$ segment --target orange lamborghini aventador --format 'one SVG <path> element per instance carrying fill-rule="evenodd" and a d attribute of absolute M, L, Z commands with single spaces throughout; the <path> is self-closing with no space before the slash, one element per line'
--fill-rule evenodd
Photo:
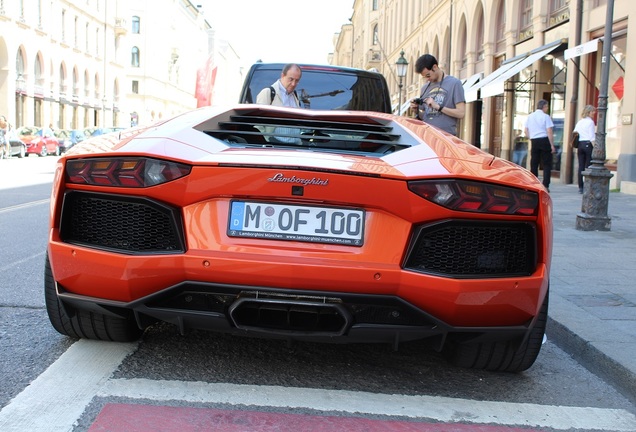
<path fill-rule="evenodd" d="M 96 137 L 78 144 L 59 160 L 52 192 L 49 235 L 45 271 L 45 296 L 49 318 L 56 331 L 74 338 L 126 341 L 138 339 L 145 328 L 160 320 L 176 325 L 180 331 L 195 328 L 252 336 L 332 342 L 383 342 L 397 346 L 404 341 L 426 339 L 456 365 L 499 371 L 522 371 L 532 366 L 541 348 L 547 317 L 552 237 L 552 206 L 549 194 L 530 172 L 416 120 L 381 113 L 344 111 L 314 111 L 255 105 L 239 105 L 231 109 L 210 107 L 192 111 L 151 127 Z"/>

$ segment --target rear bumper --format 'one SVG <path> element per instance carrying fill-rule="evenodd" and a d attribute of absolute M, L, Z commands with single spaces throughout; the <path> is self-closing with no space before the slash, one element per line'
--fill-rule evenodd
<path fill-rule="evenodd" d="M 452 326 L 395 296 L 333 292 L 276 290 L 264 287 L 224 285 L 196 282 L 184 282 L 129 303 L 97 299 L 70 293 L 58 284 L 58 297 L 71 315 L 76 308 L 114 316 L 124 315 L 132 310 L 140 328 L 144 328 L 158 321 L 172 323 L 183 333 L 190 329 L 201 329 L 247 336 L 335 343 L 389 343 L 397 346 L 401 342 L 434 338 L 434 348 L 440 350 L 448 339 L 467 341 L 511 340 L 521 338 L 528 332 L 531 320 L 521 325 L 490 327 L 472 327 Z"/>

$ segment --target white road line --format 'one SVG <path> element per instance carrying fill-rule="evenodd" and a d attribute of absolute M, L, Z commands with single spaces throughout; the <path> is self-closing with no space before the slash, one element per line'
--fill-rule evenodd
<path fill-rule="evenodd" d="M 2 273 L 6 271 L 11 268 L 23 263 L 33 263 L 35 259 L 41 256 L 45 255 L 45 251 L 41 251 L 43 252 L 38 253 L 17 261 L 11 262 L 10 264 L 0 267 L 0 273 Z"/>
<path fill-rule="evenodd" d="M 16 210 L 30 207 L 46 203 L 48 204 L 50 201 L 49 197 L 48 199 L 39 200 L 12 206 L 3 208 L 0 209 L 0 213 L 3 213 Z"/>
<path fill-rule="evenodd" d="M 80 340 L 69 348 L 59 359 L 0 411 L 0 432 L 25 431 L 35 432 L 70 431 L 94 397 L 120 397 L 161 401 L 177 400 L 186 402 L 286 408 L 306 408 L 320 411 L 397 416 L 452 423 L 456 422 L 551 428 L 557 430 L 581 429 L 633 432 L 636 428 L 636 417 L 626 410 L 466 400 L 443 397 L 391 395 L 360 392 L 316 389 L 174 381 L 156 381 L 144 379 L 112 379 L 112 374 L 126 357 L 136 350 L 138 345 Z"/>
<path fill-rule="evenodd" d="M 123 360 L 137 348 L 137 344 L 109 343 L 95 341 L 81 340 L 71 346 L 64 354 L 0 411 L 0 431 L 7 432 L 20 431 L 42 432 L 49 431 L 70 431 L 85 409 Z"/>
<path fill-rule="evenodd" d="M 162 400 L 180 400 L 199 403 L 217 403 L 274 407 L 308 408 L 313 410 L 383 415 L 427 419 L 443 422 L 459 422 L 540 427 L 567 430 L 574 428 L 585 430 L 607 430 L 633 432 L 636 428 L 636 416 L 624 410 L 581 407 L 571 407 L 516 403 L 477 401 L 442 397 L 391 395 L 337 390 L 225 384 L 211 384 L 202 382 L 156 381 L 141 379 L 118 379 L 109 381 L 98 395 L 104 397 L 115 396 L 137 399 Z"/>

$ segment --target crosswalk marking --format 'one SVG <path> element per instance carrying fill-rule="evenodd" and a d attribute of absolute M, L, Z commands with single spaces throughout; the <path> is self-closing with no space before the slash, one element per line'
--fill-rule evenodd
<path fill-rule="evenodd" d="M 112 375 L 124 358 L 136 350 L 138 344 L 107 343 L 85 340 L 80 340 L 74 344 L 56 361 L 0 411 L 0 432 L 20 432 L 71 431 L 74 423 L 81 415 L 85 408 Z"/>
<path fill-rule="evenodd" d="M 444 422 L 463 422 L 540 427 L 568 430 L 572 429 L 626 431 L 633 432 L 636 428 L 636 417 L 625 410 L 582 407 L 571 407 L 518 403 L 480 401 L 432 396 L 415 396 L 380 394 L 363 392 L 270 386 L 240 385 L 235 384 L 175 381 L 160 381 L 144 379 L 117 379 L 108 381 L 97 396 L 106 397 L 111 396 L 155 400 L 178 400 L 196 403 L 210 403 L 285 408 L 306 408 L 320 411 L 395 416 L 426 419 Z"/>
<path fill-rule="evenodd" d="M 126 357 L 136 350 L 137 344 L 109 343 L 81 340 L 74 344 L 52 365 L 0 411 L 0 430 L 4 432 L 21 431 L 69 431 L 94 397 L 144 399 L 156 401 L 176 400 L 185 402 L 283 408 L 304 408 L 318 411 L 393 416 L 455 423 L 459 422 L 552 428 L 556 430 L 589 429 L 633 432 L 636 428 L 636 416 L 625 410 L 587 407 L 573 407 L 472 400 L 432 396 L 414 396 L 382 394 L 352 391 L 286 387 L 139 379 L 113 379 L 112 374 Z"/>

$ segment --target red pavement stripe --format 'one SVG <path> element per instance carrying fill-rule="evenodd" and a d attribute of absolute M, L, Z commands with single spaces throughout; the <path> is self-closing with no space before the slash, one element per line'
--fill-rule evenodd
<path fill-rule="evenodd" d="M 350 417 L 291 414 L 253 411 L 179 407 L 125 404 L 106 404 L 103 408 L 90 428 L 88 432 L 199 432 L 203 431 L 226 432 L 307 432 L 329 432 L 336 431 L 359 432 L 390 432 L 395 431 L 408 432 L 527 432 L 532 429 L 487 425 L 426 423 L 415 421 L 397 421 Z"/>

